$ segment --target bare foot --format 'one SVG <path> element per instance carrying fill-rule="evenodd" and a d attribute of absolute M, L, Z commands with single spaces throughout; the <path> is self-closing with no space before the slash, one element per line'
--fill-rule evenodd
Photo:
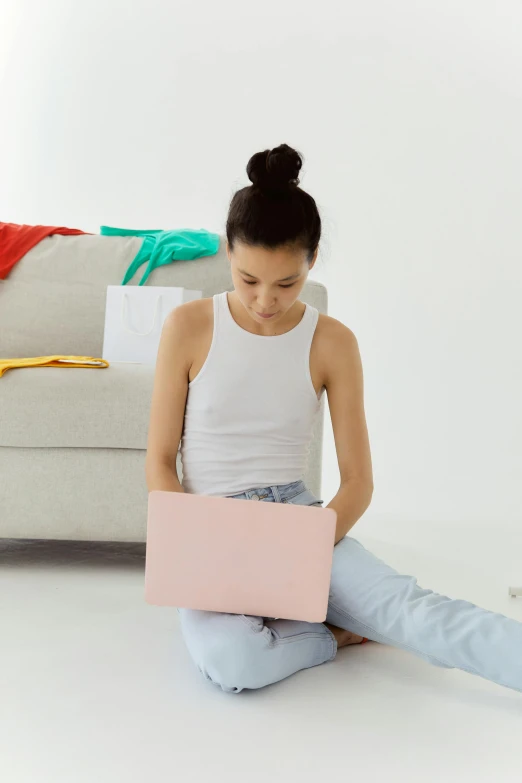
<path fill-rule="evenodd" d="M 325 623 L 326 627 L 332 632 L 335 637 L 337 641 L 337 645 L 338 649 L 345 646 L 362 643 L 364 637 L 354 634 L 348 631 L 344 630 L 332 625 Z"/>

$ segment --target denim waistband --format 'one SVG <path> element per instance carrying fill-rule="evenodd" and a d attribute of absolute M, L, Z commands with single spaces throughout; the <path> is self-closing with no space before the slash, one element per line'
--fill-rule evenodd
<path fill-rule="evenodd" d="M 289 502 L 294 498 L 306 492 L 317 502 L 324 502 L 314 497 L 302 479 L 297 481 L 279 485 L 273 485 L 262 487 L 254 487 L 243 492 L 227 496 L 227 497 L 239 499 L 252 499 L 255 495 L 261 500 L 272 500 L 275 502 Z"/>

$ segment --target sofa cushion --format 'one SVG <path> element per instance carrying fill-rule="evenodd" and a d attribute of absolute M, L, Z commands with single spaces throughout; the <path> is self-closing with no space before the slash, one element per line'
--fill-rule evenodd
<path fill-rule="evenodd" d="M 36 367 L 9 370 L 0 380 L 0 447 L 64 447 L 146 449 L 154 375 L 154 367 L 138 364 L 111 363 L 110 367 L 101 369 Z"/>

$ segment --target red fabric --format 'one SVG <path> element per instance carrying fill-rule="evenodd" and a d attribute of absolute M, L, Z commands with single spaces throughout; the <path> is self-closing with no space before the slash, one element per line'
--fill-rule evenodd
<path fill-rule="evenodd" d="M 88 233 L 77 229 L 71 229 L 63 227 L 42 226 L 38 225 L 35 226 L 0 222 L 0 279 L 5 279 L 11 270 L 20 259 L 31 249 L 43 239 L 53 234 L 76 235 Z"/>

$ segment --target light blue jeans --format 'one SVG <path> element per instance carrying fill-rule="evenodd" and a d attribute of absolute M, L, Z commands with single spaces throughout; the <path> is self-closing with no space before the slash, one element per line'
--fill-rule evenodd
<path fill-rule="evenodd" d="M 464 600 L 452 599 L 419 586 L 414 576 L 400 574 L 370 552 L 355 539 L 347 535 L 334 548 L 328 611 L 326 622 L 371 640 L 406 650 L 435 665 L 446 668 L 457 668 L 522 692 L 522 624 L 501 614 L 488 611 Z M 334 660 L 337 650 L 337 643 L 331 631 L 323 624 L 185 609 L 179 608 L 183 638 L 195 663 L 206 679 L 230 693 L 237 693 L 245 689 L 256 689 L 281 680 L 298 671 Z M 322 505 L 321 501 L 300 481 L 284 485 L 256 488 L 229 497 L 306 505 Z"/>

